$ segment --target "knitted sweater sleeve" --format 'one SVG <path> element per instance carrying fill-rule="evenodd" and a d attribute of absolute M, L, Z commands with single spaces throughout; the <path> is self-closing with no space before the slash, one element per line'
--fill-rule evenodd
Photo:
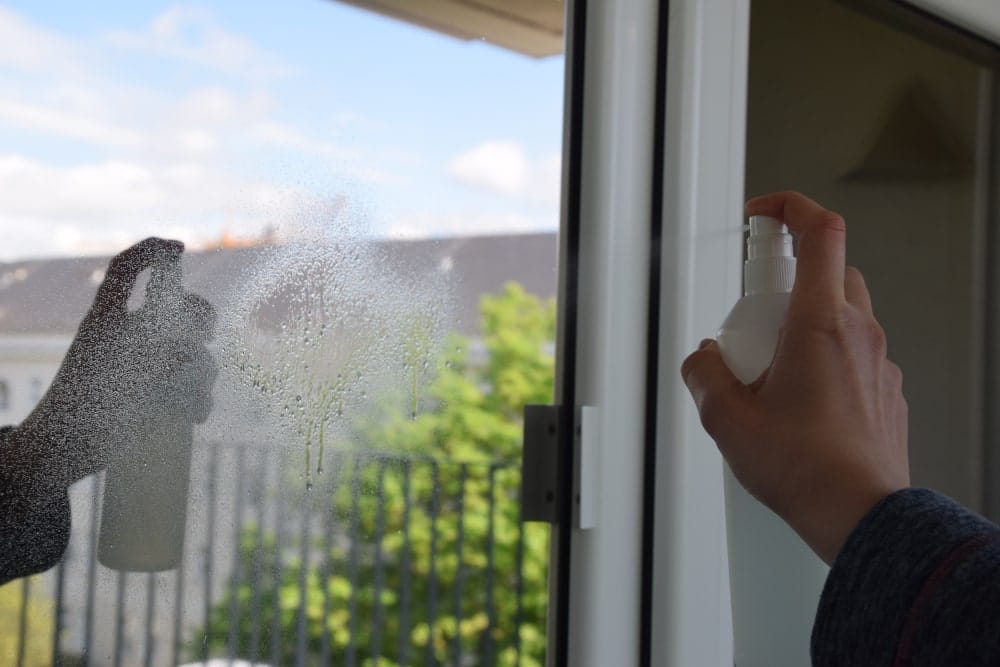
<path fill-rule="evenodd" d="M 49 487 L 44 484 L 44 475 L 26 469 L 23 462 L 14 463 L 8 462 L 0 468 L 0 585 L 17 578 L 41 572 L 53 566 L 61 560 L 69 539 L 70 527 L 70 507 L 67 489 L 59 487 Z M 0 428 L 0 448 L 8 446 L 11 427 Z"/>
<path fill-rule="evenodd" d="M 944 496 L 925 489 L 905 489 L 889 496 L 876 505 L 852 532 L 832 566 L 821 597 L 812 636 L 811 650 L 813 665 L 973 665 L 1000 664 L 1000 528 Z"/>

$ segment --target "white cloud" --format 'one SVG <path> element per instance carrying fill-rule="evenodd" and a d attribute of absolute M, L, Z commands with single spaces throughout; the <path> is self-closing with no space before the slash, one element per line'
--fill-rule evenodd
<path fill-rule="evenodd" d="M 453 158 L 449 166 L 449 174 L 464 184 L 480 187 L 507 195 L 518 194 L 524 190 L 528 175 L 528 160 L 524 149 L 520 144 L 510 141 L 487 141 Z"/>
<path fill-rule="evenodd" d="M 137 147 L 144 140 L 141 134 L 131 129 L 110 124 L 101 119 L 9 99 L 0 99 L 0 119 L 20 127 L 49 133 L 72 139 L 82 140 L 113 147 Z"/>
<path fill-rule="evenodd" d="M 507 140 L 491 140 L 484 142 L 453 158 L 448 167 L 449 174 L 461 183 L 508 196 L 522 198 L 550 205 L 559 203 L 560 156 L 555 154 L 531 158 L 521 143 Z"/>
<path fill-rule="evenodd" d="M 0 65 L 11 67 L 23 71 L 34 72 L 56 68 L 61 70 L 74 69 L 79 66 L 82 55 L 81 50 L 71 41 L 54 32 L 34 25 L 10 9 L 0 7 L 0 42 L 3 46 L 0 50 Z"/>
<path fill-rule="evenodd" d="M 344 207 L 344 200 L 320 196 L 303 188 L 258 181 L 237 180 L 196 161 L 155 164 L 112 160 L 69 167 L 58 167 L 16 154 L 0 154 L 0 226 L 6 242 L 0 246 L 0 260 L 29 256 L 112 254 L 147 236 L 155 235 L 181 239 L 192 248 L 203 247 L 218 240 L 224 229 L 242 238 L 258 235 L 269 226 L 288 231 L 306 223 L 323 224 Z"/>
<path fill-rule="evenodd" d="M 172 6 L 154 18 L 144 32 L 113 31 L 107 34 L 106 38 L 109 43 L 123 49 L 145 52 L 206 66 L 230 74 L 253 78 L 266 79 L 290 74 L 292 70 L 276 56 L 260 48 L 250 39 L 227 31 L 217 26 L 208 12 L 202 9 L 184 6 Z"/>
<path fill-rule="evenodd" d="M 558 217 L 554 215 L 536 215 L 532 216 L 515 213 L 452 212 L 443 214 L 427 213 L 405 213 L 389 224 L 385 234 L 391 238 L 410 239 L 456 236 L 470 236 L 555 231 L 558 227 Z"/>
<path fill-rule="evenodd" d="M 357 150 L 344 147 L 329 141 L 309 137 L 296 128 L 287 124 L 271 120 L 266 120 L 255 125 L 249 133 L 252 138 L 266 145 L 308 153 L 321 154 L 336 160 L 356 160 L 360 156 Z"/>

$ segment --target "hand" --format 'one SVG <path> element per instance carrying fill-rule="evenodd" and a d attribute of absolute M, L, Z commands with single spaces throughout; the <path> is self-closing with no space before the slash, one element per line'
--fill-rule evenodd
<path fill-rule="evenodd" d="M 907 450 L 907 406 L 901 390 L 902 371 L 886 357 L 886 336 L 873 315 L 870 297 L 860 272 L 845 265 L 845 220 L 798 193 L 790 192 L 757 197 L 746 205 L 747 215 L 769 215 L 785 222 L 798 240 L 797 276 L 771 368 L 749 387 L 743 384 L 726 368 L 715 341 L 707 341 L 683 363 L 681 373 L 698 407 L 704 427 L 714 439 L 737 479 L 749 492 L 784 519 L 824 561 L 831 564 L 855 524 L 882 498 L 909 485 Z"/>
<path fill-rule="evenodd" d="M 213 307 L 200 296 L 183 292 L 180 286 L 180 260 L 183 244 L 150 237 L 112 258 L 91 310 L 86 315 L 53 382 L 40 404 L 15 431 L 15 455 L 22 468 L 29 461 L 45 481 L 65 486 L 106 466 L 110 455 L 127 455 L 127 447 L 162 422 L 194 424 L 206 420 L 211 407 L 210 391 L 218 371 L 205 344 L 212 336 L 215 316 Z M 136 311 L 128 311 L 128 301 L 140 273 L 147 269 L 151 271 L 144 304 Z"/>

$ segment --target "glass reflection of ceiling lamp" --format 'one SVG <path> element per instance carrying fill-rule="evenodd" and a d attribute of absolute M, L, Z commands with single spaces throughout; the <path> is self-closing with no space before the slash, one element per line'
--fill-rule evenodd
<path fill-rule="evenodd" d="M 885 123 L 868 149 L 861 163 L 842 177 L 843 181 L 858 182 L 921 181 L 955 179 L 971 174 L 972 161 L 967 149 L 958 138 L 960 134 L 952 128 L 949 119 L 926 86 L 917 81 L 906 88 L 893 107 Z"/>

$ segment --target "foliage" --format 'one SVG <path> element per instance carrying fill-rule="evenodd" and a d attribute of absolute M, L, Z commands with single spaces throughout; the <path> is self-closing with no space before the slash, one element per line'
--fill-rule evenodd
<path fill-rule="evenodd" d="M 40 577 L 34 577 L 10 583 L 0 587 L 0 664 L 9 665 L 23 664 L 27 667 L 39 667 L 52 664 L 52 642 L 53 626 L 52 603 L 36 593 L 43 585 Z M 22 602 L 26 585 L 28 592 L 27 604 L 23 611 L 26 624 L 25 643 L 22 663 L 18 662 L 19 643 L 22 620 Z"/>
<path fill-rule="evenodd" d="M 233 623 L 236 656 L 293 665 L 297 645 L 304 642 L 310 663 L 404 665 L 418 662 L 542 666 L 544 659 L 547 588 L 548 532 L 544 526 L 519 522 L 521 416 L 524 403 L 550 403 L 554 373 L 550 347 L 555 335 L 555 308 L 511 283 L 500 294 L 483 296 L 480 304 L 485 358 L 476 359 L 466 338 L 452 334 L 435 364 L 425 396 L 412 395 L 412 409 L 381 414 L 356 428 L 361 440 L 354 445 L 339 443 L 328 474 L 302 496 L 305 503 L 323 499 L 313 524 L 333 519 L 328 530 L 314 530 L 306 548 L 252 526 L 243 530 L 238 572 L 242 573 L 215 607 L 206 633 L 209 653 L 225 653 Z M 409 369 L 417 359 L 406 359 Z"/>

